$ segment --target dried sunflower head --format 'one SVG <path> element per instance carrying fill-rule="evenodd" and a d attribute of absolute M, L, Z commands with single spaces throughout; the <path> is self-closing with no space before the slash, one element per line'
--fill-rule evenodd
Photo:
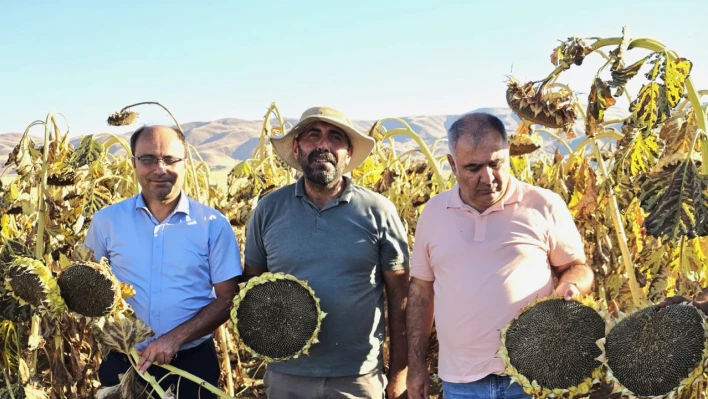
<path fill-rule="evenodd" d="M 513 134 L 509 136 L 510 154 L 512 156 L 518 156 L 532 153 L 541 148 L 543 144 L 543 139 L 538 133 L 533 133 L 531 134 Z"/>
<path fill-rule="evenodd" d="M 44 308 L 54 315 L 58 315 L 66 310 L 66 306 L 61 296 L 59 287 L 50 270 L 41 261 L 26 257 L 16 257 L 8 267 L 6 273 L 5 286 L 6 290 L 23 304 L 27 303 L 37 308 Z"/>
<path fill-rule="evenodd" d="M 234 305 L 231 312 L 231 318 L 236 338 L 242 341 L 251 354 L 268 362 L 284 361 L 307 353 L 312 344 L 316 343 L 322 320 L 326 314 L 321 311 L 319 300 L 306 282 L 299 280 L 293 276 L 281 273 L 265 273 L 250 280 L 234 299 Z"/>
<path fill-rule="evenodd" d="M 621 315 L 618 320 L 609 324 L 606 338 L 597 343 L 603 351 L 602 361 L 607 365 L 609 379 L 615 386 L 615 390 L 629 397 L 647 397 L 657 399 L 680 397 L 681 392 L 698 380 L 702 379 L 708 357 L 708 346 L 706 342 L 708 325 L 704 314 L 690 303 L 683 303 L 662 308 L 652 305 L 637 311 L 627 316 Z"/>
<path fill-rule="evenodd" d="M 122 286 L 112 273 L 104 257 L 100 263 L 89 261 L 75 262 L 62 271 L 57 280 L 63 298 L 69 310 L 87 317 L 100 317 L 108 315 L 116 309 L 122 298 Z"/>
<path fill-rule="evenodd" d="M 136 112 L 123 110 L 112 114 L 108 117 L 107 121 L 109 125 L 114 126 L 124 126 L 129 125 L 133 123 L 137 120 L 138 115 Z"/>
<path fill-rule="evenodd" d="M 571 132 L 577 116 L 574 106 L 570 101 L 571 97 L 570 93 L 559 95 L 554 93 L 554 95 L 543 95 L 542 90 L 537 90 L 534 86 L 534 82 L 528 82 L 522 85 L 519 81 L 512 77 L 508 80 L 506 96 L 507 102 L 510 108 L 521 118 L 546 127 L 559 129 L 563 129 L 567 132 Z"/>
<path fill-rule="evenodd" d="M 507 325 L 501 332 L 502 343 L 498 355 L 505 363 L 506 373 L 528 393 L 536 398 L 573 397 L 585 394 L 589 391 L 593 384 L 601 379 L 604 373 L 603 364 L 596 359 L 601 353 L 595 342 L 604 337 L 605 327 L 604 316 L 605 310 L 589 296 L 582 299 L 569 301 L 555 295 L 534 301 L 521 311 L 518 317 Z"/>

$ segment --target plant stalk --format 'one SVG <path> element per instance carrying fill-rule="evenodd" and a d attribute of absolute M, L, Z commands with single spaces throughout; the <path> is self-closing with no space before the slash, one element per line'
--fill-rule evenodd
<path fill-rule="evenodd" d="M 620 214 L 619 209 L 614 191 L 612 187 L 608 187 L 610 211 L 615 228 L 619 245 L 621 250 L 622 258 L 629 281 L 630 290 L 635 307 L 639 307 L 644 300 L 643 294 L 638 285 L 631 257 L 627 243 L 627 238 L 624 229 Z M 591 143 L 593 147 L 596 156 L 600 171 L 606 183 L 610 181 L 609 175 L 606 169 L 604 161 L 602 159 L 602 155 L 595 139 L 591 139 Z"/>
<path fill-rule="evenodd" d="M 130 356 L 129 356 L 132 365 L 135 369 L 138 375 L 151 385 L 151 386 L 158 395 L 159 398 L 164 398 L 165 392 L 159 384 L 151 374 L 146 370 L 142 375 L 138 371 L 137 364 L 139 360 L 139 356 L 135 348 L 130 349 Z"/>
<path fill-rule="evenodd" d="M 48 165 L 48 157 L 50 141 L 50 120 L 52 120 L 54 116 L 50 112 L 47 116 L 45 123 L 45 129 L 43 150 L 42 159 L 42 171 L 40 179 L 40 184 L 38 188 L 38 207 L 38 220 L 35 250 L 36 259 L 43 260 L 44 250 L 44 239 L 45 221 L 46 203 L 45 205 L 44 191 L 47 183 Z"/>
<path fill-rule="evenodd" d="M 231 396 L 233 396 L 235 391 L 232 370 L 229 356 L 227 340 L 228 340 L 228 331 L 223 324 L 218 328 L 218 341 L 223 355 L 224 361 L 224 367 L 226 374 L 226 379 L 225 377 L 228 393 Z"/>
<path fill-rule="evenodd" d="M 196 376 L 185 371 L 168 364 L 155 364 L 158 366 L 170 371 L 171 374 L 177 375 L 193 382 L 208 390 L 218 396 L 222 398 L 229 399 L 235 399 L 211 384 Z"/>
<path fill-rule="evenodd" d="M 438 163 L 428 147 L 419 136 L 409 127 L 406 128 L 399 128 L 389 131 L 385 134 L 384 139 L 397 135 L 404 135 L 409 137 L 416 142 L 428 161 L 433 171 L 440 191 L 446 190 L 445 180 L 440 171 Z"/>

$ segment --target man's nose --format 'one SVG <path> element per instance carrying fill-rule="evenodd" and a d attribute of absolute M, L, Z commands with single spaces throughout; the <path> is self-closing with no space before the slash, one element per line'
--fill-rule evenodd
<path fill-rule="evenodd" d="M 486 184 L 491 184 L 492 181 L 494 181 L 494 172 L 492 168 L 486 167 L 482 169 L 481 177 L 481 181 Z"/>
<path fill-rule="evenodd" d="M 168 167 L 165 161 L 161 159 L 159 159 L 154 167 L 154 171 L 157 172 L 161 173 L 165 173 L 168 168 Z"/>
<path fill-rule="evenodd" d="M 325 150 L 329 151 L 329 141 L 326 136 L 321 136 L 323 137 L 320 137 L 316 144 L 316 149 L 322 151 L 320 150 Z"/>

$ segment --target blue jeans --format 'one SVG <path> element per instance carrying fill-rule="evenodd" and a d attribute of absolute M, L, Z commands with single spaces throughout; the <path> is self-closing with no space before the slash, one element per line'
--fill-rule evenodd
<path fill-rule="evenodd" d="M 511 382 L 510 377 L 491 374 L 480 380 L 468 383 L 451 383 L 443 381 L 442 383 L 444 399 L 531 399 L 531 396 L 525 393 L 520 385 L 516 383 L 510 385 Z"/>

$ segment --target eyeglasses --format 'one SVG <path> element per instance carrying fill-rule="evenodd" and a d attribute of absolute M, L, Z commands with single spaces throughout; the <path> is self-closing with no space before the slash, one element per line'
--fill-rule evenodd
<path fill-rule="evenodd" d="M 183 158 L 179 158 L 168 156 L 163 158 L 159 158 L 152 156 L 142 156 L 138 157 L 132 157 L 139 161 L 143 166 L 148 167 L 152 167 L 157 166 L 161 160 L 166 166 L 170 166 L 175 164 L 183 160 Z"/>

